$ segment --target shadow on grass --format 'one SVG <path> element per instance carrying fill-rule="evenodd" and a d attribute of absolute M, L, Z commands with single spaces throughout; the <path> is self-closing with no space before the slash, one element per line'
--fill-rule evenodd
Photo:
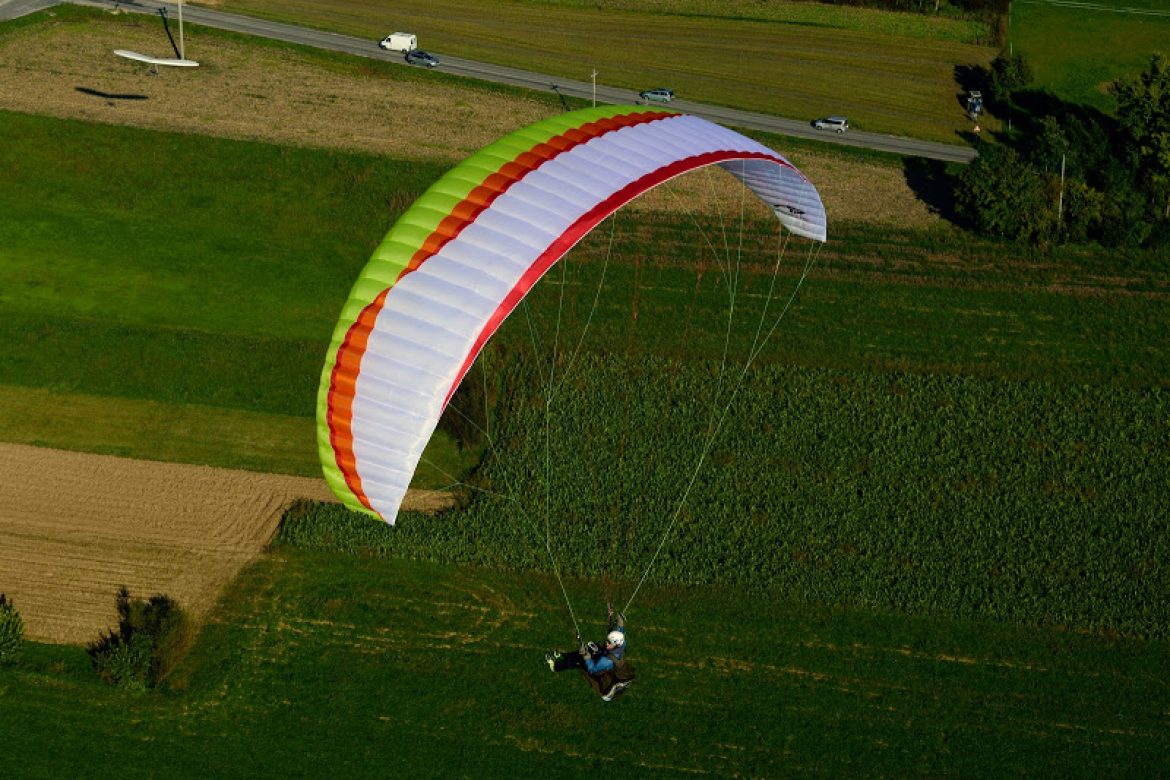
<path fill-rule="evenodd" d="M 925 158 L 909 157 L 904 159 L 903 170 L 907 184 L 919 199 L 927 205 L 931 212 L 950 222 L 955 223 L 954 200 L 954 189 L 956 185 L 956 176 L 948 171 L 946 162 Z"/>
<path fill-rule="evenodd" d="M 942 161 L 908 156 L 903 163 L 903 172 L 907 184 L 919 199 L 926 204 L 932 213 L 953 224 L 957 224 L 954 206 L 954 191 L 957 184 L 957 176 L 954 166 Z M 968 99 L 971 93 L 987 89 L 987 69 L 978 65 L 956 65 L 953 72 L 955 84 L 958 88 L 954 96 L 957 107 L 966 114 L 968 109 Z M 978 133 L 968 130 L 956 131 L 957 137 L 965 144 L 977 147 L 981 139 Z M 972 116 L 973 128 L 978 126 Z"/>
<path fill-rule="evenodd" d="M 75 90 L 82 93 L 104 99 L 112 103 L 117 100 L 145 100 L 149 98 L 145 95 L 134 93 L 109 93 L 99 90 L 87 87 L 77 86 Z"/>
<path fill-rule="evenodd" d="M 1013 93 L 1012 97 L 1014 117 L 1021 137 L 1038 132 L 1040 128 L 1040 121 L 1045 117 L 1058 117 L 1065 128 L 1087 128 L 1091 132 L 1098 131 L 1109 137 L 1115 137 L 1121 130 L 1116 120 L 1095 107 L 1067 102 L 1047 91 L 1036 89 L 1025 89 Z"/>
<path fill-rule="evenodd" d="M 956 103 L 962 111 L 967 112 L 967 101 L 970 94 L 977 91 L 986 95 L 988 87 L 988 72 L 985 67 L 977 65 L 956 65 L 953 71 L 954 80 L 959 89 L 955 96 Z"/>

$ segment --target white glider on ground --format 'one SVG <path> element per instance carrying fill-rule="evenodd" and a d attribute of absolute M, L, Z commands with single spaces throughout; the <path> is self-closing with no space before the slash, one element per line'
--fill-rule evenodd
<path fill-rule="evenodd" d="M 185 53 L 182 8 L 182 0 L 177 3 L 178 9 L 179 37 L 179 58 L 158 58 L 128 50 L 120 49 L 113 51 L 118 56 L 148 64 L 154 68 L 158 66 L 181 67 L 197 67 L 200 63 L 185 58 Z"/>
<path fill-rule="evenodd" d="M 133 60 L 156 66 L 196 67 L 200 64 L 195 61 L 186 59 L 166 58 L 159 58 L 127 50 L 119 49 L 114 51 L 116 55 Z"/>

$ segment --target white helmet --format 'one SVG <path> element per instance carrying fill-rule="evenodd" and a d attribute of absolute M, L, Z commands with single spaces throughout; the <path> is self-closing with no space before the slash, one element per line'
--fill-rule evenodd
<path fill-rule="evenodd" d="M 625 642 L 625 637 L 623 631 L 613 630 L 608 633 L 607 638 L 607 643 L 617 646 L 622 646 Z"/>

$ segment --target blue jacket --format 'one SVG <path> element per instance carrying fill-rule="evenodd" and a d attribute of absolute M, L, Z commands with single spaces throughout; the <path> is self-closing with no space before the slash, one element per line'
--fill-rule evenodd
<path fill-rule="evenodd" d="M 624 642 L 621 646 L 610 650 L 603 648 L 591 658 L 585 658 L 586 669 L 590 675 L 597 676 L 613 669 L 616 661 L 622 660 L 628 643 Z M 618 626 L 613 629 L 620 631 L 625 634 L 624 627 Z"/>

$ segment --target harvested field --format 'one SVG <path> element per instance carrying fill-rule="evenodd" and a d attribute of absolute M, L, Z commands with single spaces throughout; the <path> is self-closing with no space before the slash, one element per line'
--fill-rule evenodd
<path fill-rule="evenodd" d="M 296 499 L 334 500 L 323 479 L 265 474 L 207 467 L 144 461 L 0 443 L 0 591 L 11 597 L 25 620 L 29 639 L 63 643 L 85 643 L 116 623 L 114 594 L 125 583 L 135 597 L 163 593 L 177 599 L 197 620 L 208 611 L 223 588 L 243 566 L 256 558 L 272 537 L 284 509 Z M 445 496 L 413 491 L 406 501 L 415 510 L 442 506 Z"/>

